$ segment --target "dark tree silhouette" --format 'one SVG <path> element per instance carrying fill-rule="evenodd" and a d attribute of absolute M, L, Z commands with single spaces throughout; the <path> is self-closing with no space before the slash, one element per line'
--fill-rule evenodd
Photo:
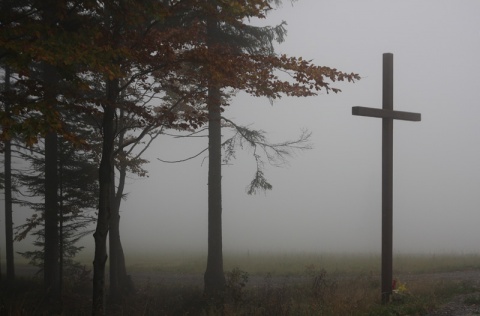
<path fill-rule="evenodd" d="M 97 205 L 97 164 L 92 153 L 70 143 L 63 138 L 59 138 L 57 157 L 59 188 L 58 197 L 59 201 L 58 228 L 59 273 L 60 291 L 61 292 L 64 279 L 84 272 L 84 268 L 73 260 L 76 254 L 84 248 L 76 245 L 77 241 L 92 232 L 90 225 L 94 223 L 93 210 Z M 45 197 L 46 190 L 45 183 L 45 147 L 38 143 L 33 149 L 18 148 L 15 152 L 18 159 L 27 162 L 30 167 L 16 175 L 18 189 L 22 191 L 20 195 L 23 199 L 15 202 L 34 211 L 33 215 L 27 219 L 26 223 L 17 227 L 16 240 L 22 240 L 30 234 L 37 237 L 33 244 L 42 249 L 23 252 L 21 253 L 25 258 L 29 259 L 31 264 L 40 267 L 42 272 L 44 267 L 45 229 L 45 204 L 38 201 L 38 197 Z M 88 128 L 81 132 L 90 134 L 92 130 Z M 74 128 L 80 129 L 79 121 Z"/>
<path fill-rule="evenodd" d="M 207 265 L 204 277 L 206 295 L 216 298 L 221 296 L 225 288 L 225 281 L 223 267 L 222 240 L 221 155 L 221 117 L 222 107 L 228 105 L 228 97 L 241 89 L 254 96 L 265 96 L 271 99 L 279 98 L 283 95 L 292 96 L 310 96 L 321 90 L 339 92 L 339 89 L 331 88 L 326 80 L 335 81 L 360 79 L 358 75 L 344 73 L 332 68 L 317 66 L 304 59 L 275 55 L 273 41 L 282 42 L 285 34 L 284 23 L 274 27 L 257 27 L 247 23 L 252 18 L 265 18 L 272 5 L 279 4 L 279 0 L 243 1 L 226 2 L 214 0 L 206 0 L 184 7 L 183 23 L 198 29 L 199 38 L 192 45 L 191 55 L 196 57 L 193 63 L 197 70 L 191 72 L 191 76 L 197 76 L 198 83 L 207 89 L 206 101 L 209 123 L 209 147 L 208 202 L 208 246 Z M 262 178 L 263 174 L 257 171 L 257 181 L 253 185 L 268 185 Z M 281 71 L 291 76 L 291 81 L 284 80 L 278 75 Z"/>
<path fill-rule="evenodd" d="M 59 211 L 58 204 L 58 156 L 57 158 L 58 144 L 57 133 L 52 130 L 47 132 L 45 139 L 45 227 L 44 282 L 45 290 L 53 297 L 60 295 L 60 284 L 59 247 L 58 216 Z M 45 97 L 44 102 L 53 109 L 56 107 L 56 96 L 55 92 L 56 82 L 51 78 L 54 78 L 54 71 L 50 66 L 45 65 L 43 74 L 45 87 Z"/>
<path fill-rule="evenodd" d="M 4 142 L 4 193 L 5 197 L 4 201 L 5 209 L 5 230 L 6 252 L 6 281 L 11 285 L 15 278 L 13 232 L 13 215 L 12 192 L 12 166 L 11 139 L 7 138 Z M 10 106 L 8 96 L 10 90 L 11 80 L 10 67 L 6 64 L 4 74 L 4 93 L 3 100 L 4 110 L 7 116 L 10 116 Z M 3 128 L 9 128 L 4 126 Z"/>

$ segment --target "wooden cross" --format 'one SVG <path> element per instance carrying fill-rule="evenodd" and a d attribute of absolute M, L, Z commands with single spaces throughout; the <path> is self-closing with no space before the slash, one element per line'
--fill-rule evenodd
<path fill-rule="evenodd" d="M 397 111 L 393 111 L 393 54 L 386 52 L 383 56 L 383 108 L 381 109 L 362 107 L 352 107 L 352 115 L 365 116 L 382 118 L 382 243 L 381 284 L 382 303 L 388 303 L 392 294 L 392 260 L 393 196 L 393 120 L 421 121 L 421 113 L 416 113 Z"/>

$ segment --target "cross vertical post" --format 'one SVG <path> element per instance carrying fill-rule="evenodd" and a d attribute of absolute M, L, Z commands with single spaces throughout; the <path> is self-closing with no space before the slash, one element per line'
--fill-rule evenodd
<path fill-rule="evenodd" d="M 381 299 L 384 304 L 388 303 L 392 294 L 393 288 L 392 268 L 393 262 L 393 160 L 393 120 L 396 119 L 410 121 L 421 121 L 421 114 L 408 112 L 396 111 L 393 110 L 393 54 L 386 52 L 383 56 L 383 84 L 382 109 L 362 107 L 352 107 L 352 115 L 375 117 L 382 118 L 382 239 L 381 272 Z"/>
<path fill-rule="evenodd" d="M 388 302 L 392 293 L 393 274 L 392 270 L 393 262 L 393 119 L 389 118 L 383 118 L 382 121 L 382 248 L 381 271 L 382 278 L 381 283 L 382 303 Z M 382 108 L 385 110 L 393 111 L 393 54 L 383 54 L 383 103 Z"/>

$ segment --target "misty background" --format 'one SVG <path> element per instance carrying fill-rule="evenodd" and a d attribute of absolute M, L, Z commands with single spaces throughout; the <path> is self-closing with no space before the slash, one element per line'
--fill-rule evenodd
<path fill-rule="evenodd" d="M 237 159 L 223 169 L 223 247 L 225 252 L 353 252 L 379 253 L 381 249 L 381 119 L 352 116 L 351 106 L 382 107 L 382 53 L 394 53 L 394 109 L 422 113 L 422 122 L 394 121 L 394 253 L 478 253 L 480 249 L 480 57 L 480 2 L 475 0 L 452 1 L 432 0 L 413 1 L 373 0 L 364 1 L 344 0 L 299 0 L 292 5 L 287 1 L 264 20 L 253 22 L 272 26 L 286 20 L 288 33 L 285 42 L 277 46 L 277 52 L 310 60 L 317 64 L 360 74 L 362 79 L 354 84 L 340 83 L 331 85 L 343 89 L 339 94 L 321 92 L 320 96 L 307 98 L 284 98 L 273 102 L 239 93 L 223 115 L 241 124 L 266 131 L 271 141 L 295 139 L 304 128 L 313 132 L 311 142 L 314 149 L 295 154 L 284 168 L 266 166 L 265 174 L 274 190 L 250 197 L 245 191 L 255 172 L 255 163 L 250 151 L 237 151 Z M 157 161 L 183 159 L 196 154 L 207 146 L 207 138 L 183 139 L 161 136 L 147 152 L 149 178 L 129 178 L 127 189 L 128 199 L 122 203 L 120 231 L 126 257 L 133 253 L 146 254 L 170 251 L 207 251 L 207 171 L 206 154 L 184 163 L 168 164 Z M 30 212 L 14 207 L 14 226 L 22 223 Z M 4 216 L 2 203 L 0 240 L 4 259 Z M 93 251 L 93 236 L 86 236 L 83 241 L 89 251 Z M 15 244 L 16 250 L 25 249 L 31 240 Z"/>

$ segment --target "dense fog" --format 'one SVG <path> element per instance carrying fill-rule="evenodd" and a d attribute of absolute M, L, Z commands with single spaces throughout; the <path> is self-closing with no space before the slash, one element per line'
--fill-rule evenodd
<path fill-rule="evenodd" d="M 343 91 L 338 94 L 321 92 L 318 96 L 307 98 L 283 98 L 273 102 L 239 93 L 223 115 L 237 123 L 266 131 L 273 142 L 297 138 L 303 128 L 311 131 L 313 149 L 296 153 L 284 167 L 265 166 L 265 174 L 274 190 L 252 196 L 246 194 L 246 189 L 256 170 L 251 151 L 238 150 L 236 159 L 223 167 L 223 248 L 225 252 L 356 252 L 379 253 L 381 242 L 381 119 L 352 116 L 351 106 L 382 107 L 382 53 L 394 53 L 394 109 L 422 113 L 422 122 L 394 121 L 394 252 L 399 253 L 477 253 L 480 249 L 480 91 L 480 26 L 478 1 L 412 1 L 345 1 L 301 0 L 290 5 L 289 1 L 262 21 L 251 21 L 257 24 L 274 25 L 286 20 L 288 33 L 285 42 L 277 46 L 278 52 L 313 60 L 317 64 L 359 74 L 363 78 L 354 84 L 334 83 Z M 169 164 L 156 160 L 180 160 L 196 154 L 207 146 L 207 138 L 182 139 L 162 135 L 147 152 L 149 178 L 130 177 L 128 181 L 128 196 L 121 209 L 121 235 L 127 257 L 129 253 L 160 253 L 168 251 L 207 251 L 207 172 L 206 153 L 185 163 Z M 28 212 L 15 210 L 15 224 L 21 224 Z M 93 237 L 86 236 L 83 243 L 93 250 Z M 2 214 L 1 242 L 4 246 L 4 222 Z M 19 250 L 28 246 L 28 241 L 15 244 Z"/>

